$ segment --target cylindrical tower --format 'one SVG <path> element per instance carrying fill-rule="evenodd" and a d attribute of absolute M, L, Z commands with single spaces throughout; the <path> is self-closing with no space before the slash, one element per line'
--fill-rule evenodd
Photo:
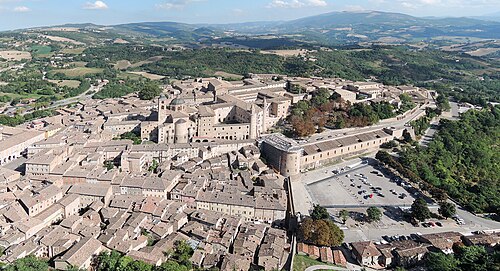
<path fill-rule="evenodd" d="M 174 135 L 175 139 L 175 143 L 188 143 L 189 137 L 188 126 L 188 122 L 182 118 L 175 123 L 175 130 Z"/>

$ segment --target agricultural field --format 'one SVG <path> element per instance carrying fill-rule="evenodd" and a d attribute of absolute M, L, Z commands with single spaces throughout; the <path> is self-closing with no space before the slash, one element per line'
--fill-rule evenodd
<path fill-rule="evenodd" d="M 66 49 L 62 49 L 61 52 L 65 54 L 71 54 L 78 55 L 83 53 L 85 49 L 86 48 L 64 48 Z"/>
<path fill-rule="evenodd" d="M 161 60 L 162 58 L 163 60 L 163 56 L 157 56 L 149 58 L 146 60 L 135 63 L 130 66 L 133 68 L 140 67 L 144 65 L 153 63 Z"/>
<path fill-rule="evenodd" d="M 52 48 L 49 46 L 37 45 L 35 45 L 30 47 L 34 56 L 41 57 L 50 57 L 52 52 Z"/>
<path fill-rule="evenodd" d="M 129 62 L 131 61 L 125 60 L 121 60 L 117 62 L 114 66 L 115 69 L 121 70 L 125 70 L 132 66 L 133 65 Z"/>
<path fill-rule="evenodd" d="M 64 42 L 71 43 L 77 45 L 84 45 L 84 43 L 68 38 L 56 36 L 45 35 L 41 35 L 41 36 L 50 40 L 60 42 Z"/>
<path fill-rule="evenodd" d="M 147 60 L 141 61 L 135 63 L 131 63 L 131 62 L 127 60 L 123 60 L 117 61 L 118 62 L 114 65 L 115 69 L 121 70 L 125 70 L 131 68 L 137 68 L 147 64 L 150 64 L 158 61 L 162 59 L 164 57 L 162 56 L 156 56 L 154 57 L 148 58 Z"/>
<path fill-rule="evenodd" d="M 306 56 L 307 53 L 313 53 L 317 51 L 313 51 L 304 49 L 297 49 L 295 50 L 277 50 L 261 51 L 261 53 L 266 54 L 274 54 L 283 57 L 291 57 Z"/>
<path fill-rule="evenodd" d="M 103 69 L 97 68 L 78 67 L 76 68 L 68 69 L 64 69 L 52 70 L 51 73 L 62 73 L 69 77 L 75 77 L 84 76 L 90 74 L 95 74 L 102 73 Z"/>
<path fill-rule="evenodd" d="M 76 88 L 81 85 L 80 84 L 81 82 L 77 80 L 48 80 L 48 81 L 57 85 L 60 87 L 65 87 Z"/>
<path fill-rule="evenodd" d="M 22 51 L 18 51 L 12 50 L 10 51 L 0 51 L 0 58 L 10 61 L 15 61 L 26 60 L 24 59 L 30 60 L 32 57 L 30 53 L 28 52 Z"/>
<path fill-rule="evenodd" d="M 130 74 L 134 74 L 139 75 L 151 80 L 160 80 L 166 77 L 164 76 L 163 76 L 146 72 L 129 72 Z"/>
<path fill-rule="evenodd" d="M 88 62 L 78 61 L 74 61 L 76 62 L 71 62 L 67 64 L 68 66 L 73 67 L 71 66 L 76 67 L 87 67 L 85 66 L 89 63 Z"/>
<path fill-rule="evenodd" d="M 484 56 L 500 51 L 500 48 L 481 48 L 479 49 L 475 49 L 477 50 L 467 52 L 467 54 L 471 55 L 472 56 L 477 56 L 479 57 Z"/>

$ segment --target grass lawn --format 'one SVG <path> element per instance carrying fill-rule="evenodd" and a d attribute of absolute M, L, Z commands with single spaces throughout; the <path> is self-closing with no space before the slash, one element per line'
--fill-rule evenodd
<path fill-rule="evenodd" d="M 0 92 L 0 96 L 8 96 L 12 98 L 13 99 L 18 98 L 22 99 L 31 98 L 37 99 L 41 97 L 42 97 L 42 95 L 36 94 L 31 94 L 33 93 L 27 94 L 10 93 L 6 93 Z"/>
<path fill-rule="evenodd" d="M 43 57 L 51 56 L 50 55 L 52 51 L 52 48 L 49 46 L 37 45 L 33 45 L 35 46 L 31 46 L 31 48 L 33 55 Z"/>
<path fill-rule="evenodd" d="M 333 265 L 321 262 L 313 259 L 307 256 L 303 255 L 295 255 L 294 260 L 293 271 L 303 271 L 308 267 L 316 265 L 328 265 L 333 266 Z"/>
<path fill-rule="evenodd" d="M 97 68 L 77 67 L 79 68 L 65 69 L 53 70 L 50 72 L 55 73 L 64 73 L 66 76 L 71 77 L 76 77 L 83 76 L 89 74 L 95 74 L 102 73 L 103 69 Z"/>
<path fill-rule="evenodd" d="M 66 87 L 74 88 L 78 88 L 76 87 L 80 86 L 80 81 L 76 80 L 47 80 L 50 82 L 56 84 L 61 87 L 68 86 Z"/>
<path fill-rule="evenodd" d="M 126 80 L 138 80 L 142 78 L 142 76 L 138 74 L 135 74 L 126 72 L 122 72 L 117 75 L 117 76 L 119 79 Z"/>

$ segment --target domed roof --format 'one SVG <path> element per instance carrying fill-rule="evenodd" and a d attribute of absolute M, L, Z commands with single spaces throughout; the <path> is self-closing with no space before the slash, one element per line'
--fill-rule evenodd
<path fill-rule="evenodd" d="M 185 103 L 184 99 L 180 98 L 177 98 L 173 99 L 170 103 L 170 105 L 181 105 L 185 104 Z"/>
<path fill-rule="evenodd" d="M 188 122 L 184 119 L 180 119 L 175 123 L 178 124 L 183 124 Z"/>

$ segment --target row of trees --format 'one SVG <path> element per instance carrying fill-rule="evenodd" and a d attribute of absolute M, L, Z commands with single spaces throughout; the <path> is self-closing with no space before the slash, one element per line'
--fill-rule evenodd
<path fill-rule="evenodd" d="M 432 217 L 433 216 L 428 206 L 426 201 L 422 198 L 416 198 L 411 207 L 411 217 L 416 220 L 422 222 Z M 454 204 L 446 201 L 441 201 L 439 205 L 438 213 L 443 217 L 447 219 L 453 217 L 456 213 L 456 208 Z"/>

